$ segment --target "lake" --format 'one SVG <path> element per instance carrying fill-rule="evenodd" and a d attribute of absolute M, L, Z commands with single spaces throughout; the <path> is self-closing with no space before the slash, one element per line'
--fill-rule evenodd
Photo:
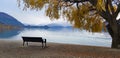
<path fill-rule="evenodd" d="M 85 45 L 95 46 L 99 46 L 110 47 L 111 45 L 111 40 L 112 40 L 108 33 L 107 32 L 97 33 L 93 33 L 87 32 L 84 30 L 81 31 L 76 29 L 62 28 L 55 29 L 53 28 L 43 29 L 37 28 L 33 28 L 29 29 L 25 28 L 26 29 L 16 30 L 12 30 L 1 32 L 0 33 L 0 39 L 13 40 L 19 40 L 23 41 L 22 40 L 21 36 L 29 36 L 33 37 L 31 36 L 35 37 L 33 36 L 38 37 L 42 37 L 47 39 L 47 42 L 61 43 L 70 44 Z"/>

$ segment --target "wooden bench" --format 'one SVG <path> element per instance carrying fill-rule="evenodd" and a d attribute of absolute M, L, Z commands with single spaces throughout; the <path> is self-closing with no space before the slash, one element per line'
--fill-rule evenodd
<path fill-rule="evenodd" d="M 23 41 L 23 47 L 26 41 L 27 45 L 28 45 L 28 42 L 41 42 L 42 43 L 42 47 L 45 47 L 46 47 L 46 39 L 44 39 L 41 37 L 22 37 Z M 44 46 L 44 45 L 45 45 L 45 46 Z"/>

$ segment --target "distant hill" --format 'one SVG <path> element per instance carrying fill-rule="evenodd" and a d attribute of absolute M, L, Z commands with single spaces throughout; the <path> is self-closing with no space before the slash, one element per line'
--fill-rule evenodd
<path fill-rule="evenodd" d="M 65 27 L 61 25 L 56 23 L 53 23 L 46 25 L 50 28 L 63 28 Z"/>
<path fill-rule="evenodd" d="M 39 25 L 33 26 L 35 25 L 26 25 L 23 27 L 28 28 L 38 28 L 49 29 L 49 28 L 52 29 L 57 29 L 68 28 L 72 28 L 72 26 L 68 25 L 64 25 L 57 23 L 49 23 L 51 24 L 43 25 Z"/>
<path fill-rule="evenodd" d="M 7 25 L 16 26 L 21 26 L 19 27 L 24 26 L 24 25 L 15 18 L 3 12 L 0 12 L 0 23 Z"/>
<path fill-rule="evenodd" d="M 60 24 L 56 23 L 53 23 L 46 25 L 50 28 L 68 28 L 72 27 L 72 26 L 65 24 L 66 23 Z"/>
<path fill-rule="evenodd" d="M 43 26 L 37 26 L 27 25 L 23 27 L 26 28 L 41 28 L 48 29 L 49 27 L 45 25 Z"/>

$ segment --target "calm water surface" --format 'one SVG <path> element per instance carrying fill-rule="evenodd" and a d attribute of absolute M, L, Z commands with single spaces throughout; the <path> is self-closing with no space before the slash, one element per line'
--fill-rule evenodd
<path fill-rule="evenodd" d="M 84 45 L 97 46 L 101 46 L 110 47 L 111 45 L 111 38 L 108 33 L 104 32 L 100 33 L 91 33 L 84 31 L 83 31 L 72 29 L 63 28 L 59 29 L 52 29 L 48 28 L 50 29 L 29 29 L 17 30 L 13 30 L 2 32 L 0 32 L 0 39 L 4 39 L 15 40 L 19 40 L 23 41 L 22 40 L 21 36 L 29 36 L 33 37 L 31 36 L 35 37 L 33 36 L 37 37 L 41 37 L 46 38 L 48 42 L 62 43 L 73 44 Z"/>

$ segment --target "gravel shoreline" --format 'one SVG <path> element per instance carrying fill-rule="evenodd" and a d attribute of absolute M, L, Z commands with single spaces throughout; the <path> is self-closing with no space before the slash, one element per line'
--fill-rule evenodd
<path fill-rule="evenodd" d="M 47 47 L 45 48 L 43 48 L 41 47 L 41 43 L 29 43 L 29 46 L 24 46 L 23 48 L 22 43 L 22 41 L 18 40 L 0 40 L 0 58 L 120 58 L 120 49 L 112 49 L 108 47 L 101 47 L 93 46 L 77 45 L 68 44 L 52 43 L 47 43 Z"/>

